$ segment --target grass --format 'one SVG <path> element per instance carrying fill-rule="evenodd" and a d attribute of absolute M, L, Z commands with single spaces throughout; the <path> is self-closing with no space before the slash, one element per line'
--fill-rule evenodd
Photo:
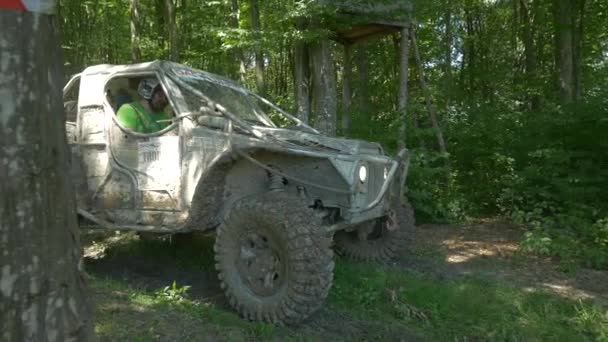
<path fill-rule="evenodd" d="M 337 267 L 336 282 L 330 296 L 330 303 L 340 308 L 346 308 L 368 319 L 405 322 L 417 328 L 425 335 L 437 340 L 455 340 L 550 341 L 608 341 L 608 312 L 587 302 L 568 300 L 546 292 L 525 290 L 472 277 L 463 278 L 456 280 L 439 282 L 426 276 L 403 273 L 397 270 L 369 265 L 353 264 L 342 260 Z"/>
<path fill-rule="evenodd" d="M 202 295 L 191 295 L 190 285 L 179 279 L 168 280 L 160 286 L 142 285 L 131 280 L 93 271 L 91 284 L 96 298 L 95 332 L 100 340 L 231 340 L 317 340 L 325 338 L 349 340 L 349 335 L 365 334 L 370 339 L 396 340 L 406 331 L 430 340 L 468 341 L 472 340 L 509 341 L 608 341 L 608 310 L 587 302 L 569 300 L 547 292 L 519 288 L 474 277 L 467 277 L 440 281 L 428 275 L 408 273 L 396 268 L 351 262 L 338 258 L 334 284 L 321 319 L 316 321 L 330 320 L 325 326 L 317 322 L 307 323 L 300 327 L 281 327 L 242 320 L 230 309 Z M 109 250 L 107 257 L 125 261 L 134 258 L 141 258 L 160 267 L 176 268 L 186 272 L 200 272 L 213 276 L 212 240 L 208 238 L 193 242 L 172 244 L 165 241 L 143 241 L 127 238 L 118 240 Z"/>

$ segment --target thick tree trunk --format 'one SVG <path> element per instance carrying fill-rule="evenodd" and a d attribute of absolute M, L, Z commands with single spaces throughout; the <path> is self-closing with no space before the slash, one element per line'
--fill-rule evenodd
<path fill-rule="evenodd" d="M 257 90 L 260 95 L 265 96 L 266 90 L 264 71 L 265 63 L 264 59 L 264 55 L 261 46 L 261 29 L 260 16 L 258 4 L 258 0 L 250 0 L 250 11 L 251 23 L 257 42 L 254 50 L 255 54 L 255 68 L 256 84 Z"/>
<path fill-rule="evenodd" d="M 439 148 L 441 153 L 445 154 L 447 151 L 445 140 L 440 126 L 437 117 L 435 108 L 432 102 L 426 81 L 423 67 L 417 43 L 416 38 L 415 30 L 411 29 L 411 39 L 417 66 L 418 66 L 418 72 L 420 84 L 425 97 L 426 106 L 429 113 L 434 130 L 435 130 Z"/>
<path fill-rule="evenodd" d="M 165 0 L 165 8 L 166 22 L 168 33 L 170 49 L 170 60 L 175 62 L 179 61 L 179 46 L 177 28 L 176 17 L 175 0 Z"/>
<path fill-rule="evenodd" d="M 85 341 L 91 338 L 90 308 L 87 297 L 85 276 L 82 266 L 73 190 L 68 173 L 68 152 L 65 132 L 61 90 L 63 84 L 62 57 L 53 16 L 10 10 L 0 10 L 0 102 L 0 255 L 0 336 L 3 341 Z"/>
<path fill-rule="evenodd" d="M 313 102 L 315 118 L 315 127 L 320 131 L 331 136 L 335 135 L 336 125 L 336 109 L 337 109 L 335 76 L 334 65 L 331 50 L 331 42 L 327 39 L 323 39 L 311 45 L 311 55 L 313 71 Z"/>
<path fill-rule="evenodd" d="M 556 66 L 557 86 L 559 93 L 560 103 L 567 104 L 574 102 L 575 92 L 574 63 L 573 26 L 573 19 L 572 21 L 574 6 L 573 7 L 574 0 L 553 0 L 553 9 L 555 32 L 555 56 Z"/>
<path fill-rule="evenodd" d="M 140 41 L 140 33 L 139 31 L 140 23 L 138 6 L 139 0 L 130 0 L 130 20 L 131 42 L 132 62 L 136 63 L 141 61 L 141 52 L 139 47 Z"/>
<path fill-rule="evenodd" d="M 406 147 L 406 133 L 407 111 L 408 89 L 408 84 L 409 38 L 409 29 L 406 27 L 401 29 L 400 38 L 399 49 L 396 51 L 399 58 L 399 82 L 398 105 L 398 110 L 400 114 L 400 122 L 398 134 L 398 147 L 400 150 Z"/>
<path fill-rule="evenodd" d="M 352 90 L 352 65 L 351 58 L 352 44 L 344 44 L 344 65 L 342 85 L 343 86 L 342 99 L 343 108 L 342 113 L 342 133 L 346 134 L 350 128 L 351 118 Z"/>

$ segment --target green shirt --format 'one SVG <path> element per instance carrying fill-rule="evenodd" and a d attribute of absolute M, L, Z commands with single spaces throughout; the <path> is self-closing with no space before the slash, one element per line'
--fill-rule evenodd
<path fill-rule="evenodd" d="M 152 133 L 157 132 L 169 126 L 171 122 L 157 122 L 160 120 L 167 120 L 171 119 L 168 115 L 163 112 L 148 112 L 138 101 L 126 104 L 125 104 L 120 107 L 117 114 L 117 121 L 124 127 L 140 133 Z"/>

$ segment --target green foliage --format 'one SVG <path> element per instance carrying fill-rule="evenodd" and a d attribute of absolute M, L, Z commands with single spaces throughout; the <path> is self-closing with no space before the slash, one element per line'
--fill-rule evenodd
<path fill-rule="evenodd" d="M 449 168 L 447 164 L 449 156 L 445 156 L 425 150 L 412 150 L 413 156 L 407 181 L 408 187 L 407 195 L 413 205 L 416 209 L 416 218 L 418 223 L 431 222 L 452 222 L 464 219 L 466 215 L 467 203 L 458 183 L 458 171 Z"/>
<path fill-rule="evenodd" d="M 187 300 L 187 293 L 191 286 L 186 285 L 178 287 L 175 280 L 171 286 L 166 286 L 160 290 L 155 293 L 156 297 L 169 302 L 173 302 L 178 303 Z"/>

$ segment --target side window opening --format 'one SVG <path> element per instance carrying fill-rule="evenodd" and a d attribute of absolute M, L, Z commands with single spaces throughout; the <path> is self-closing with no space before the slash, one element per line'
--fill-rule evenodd
<path fill-rule="evenodd" d="M 77 76 L 68 86 L 63 96 L 63 100 L 65 116 L 66 122 L 71 123 L 75 123 L 77 119 L 78 105 L 78 99 L 80 83 L 80 76 Z"/>
<path fill-rule="evenodd" d="M 141 77 L 119 77 L 113 79 L 107 84 L 106 89 L 106 97 L 108 101 L 114 111 L 115 116 L 119 109 L 123 104 L 129 103 L 138 99 L 137 92 L 137 85 Z"/>
<path fill-rule="evenodd" d="M 168 100 L 168 95 L 165 94 L 166 104 L 157 109 L 150 108 L 153 99 L 146 99 L 138 92 L 138 88 L 142 80 L 148 80 L 152 79 L 158 82 L 157 76 L 153 75 L 123 76 L 119 76 L 112 79 L 106 84 L 105 93 L 106 98 L 112 109 L 118 123 L 123 129 L 127 129 L 136 133 L 145 134 L 155 133 L 164 129 L 171 124 L 171 120 L 174 116 L 174 112 L 172 107 Z M 131 104 L 126 108 L 120 109 L 126 104 Z M 155 90 L 153 94 L 157 94 Z"/>

